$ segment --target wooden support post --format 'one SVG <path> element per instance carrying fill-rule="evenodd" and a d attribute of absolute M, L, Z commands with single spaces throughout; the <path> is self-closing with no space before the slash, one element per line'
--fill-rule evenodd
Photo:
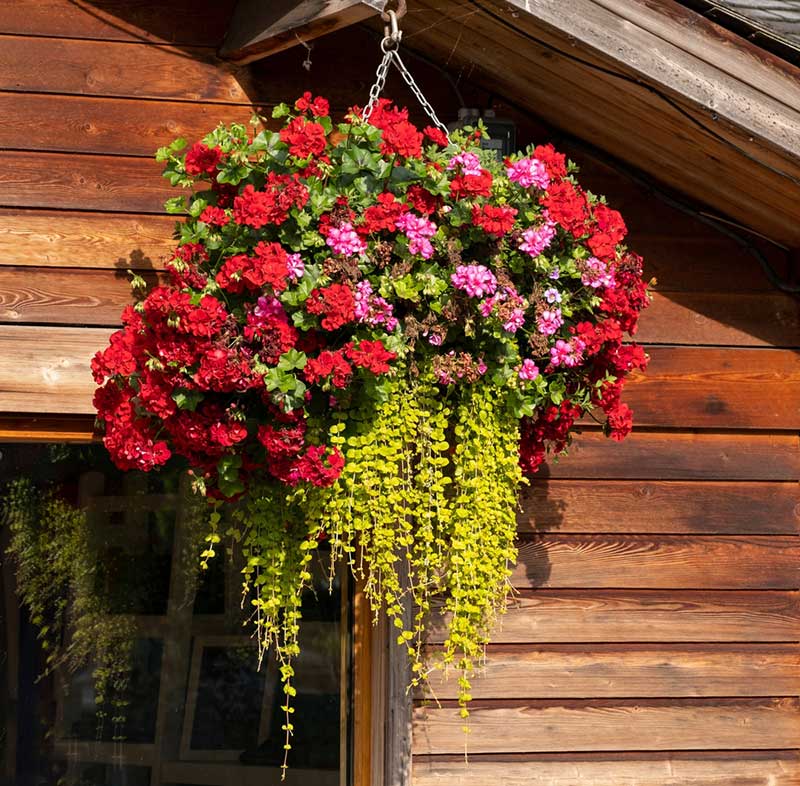
<path fill-rule="evenodd" d="M 371 610 L 362 583 L 357 581 L 353 599 L 353 736 L 353 783 L 357 786 L 374 786 L 372 775 L 372 720 L 371 713 L 373 697 L 372 670 L 373 657 L 372 646 L 372 629 Z"/>
<path fill-rule="evenodd" d="M 302 0 L 298 2 L 287 0 L 274 0 L 267 2 L 260 0 L 239 0 L 235 9 L 220 52 L 221 57 L 239 64 L 249 63 L 341 28 L 354 24 L 382 11 L 386 0 Z"/>

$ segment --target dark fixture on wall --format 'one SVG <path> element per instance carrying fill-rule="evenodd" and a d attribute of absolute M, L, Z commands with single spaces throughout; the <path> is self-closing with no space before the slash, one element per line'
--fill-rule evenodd
<path fill-rule="evenodd" d="M 494 150 L 500 160 L 513 153 L 516 149 L 516 126 L 512 120 L 498 117 L 493 109 L 487 109 L 481 114 L 480 110 L 476 108 L 460 107 L 458 115 L 458 119 L 448 125 L 449 132 L 465 126 L 474 126 L 480 118 L 483 122 L 490 139 L 482 140 L 481 148 Z"/>

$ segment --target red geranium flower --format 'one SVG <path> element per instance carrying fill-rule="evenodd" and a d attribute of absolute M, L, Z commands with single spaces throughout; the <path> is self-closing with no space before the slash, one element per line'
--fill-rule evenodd
<path fill-rule="evenodd" d="M 185 167 L 187 174 L 192 175 L 213 174 L 223 157 L 222 151 L 218 147 L 211 148 L 200 142 L 196 142 L 189 150 L 186 155 L 185 162 Z"/>
<path fill-rule="evenodd" d="M 438 127 L 428 126 L 423 129 L 423 134 L 434 143 L 442 147 L 445 147 L 449 144 L 446 136 Z"/>
<path fill-rule="evenodd" d="M 389 362 L 397 357 L 396 353 L 386 350 L 382 342 L 378 340 L 374 341 L 362 340 L 358 346 L 352 343 L 347 344 L 345 350 L 347 356 L 356 366 L 366 369 L 376 375 L 387 373 L 390 369 Z"/>
<path fill-rule="evenodd" d="M 316 117 L 329 115 L 329 102 L 324 98 L 318 96 L 312 99 L 312 95 L 310 91 L 306 91 L 295 103 L 296 110 L 302 112 L 309 112 Z"/>
<path fill-rule="evenodd" d="M 541 203 L 549 212 L 550 218 L 555 221 L 577 238 L 586 233 L 586 221 L 588 217 L 588 205 L 583 191 L 568 181 L 551 183 L 547 193 L 541 198 Z"/>
<path fill-rule="evenodd" d="M 351 286 L 337 283 L 312 291 L 306 303 L 306 309 L 310 314 L 322 315 L 321 325 L 324 329 L 332 331 L 354 320 L 355 316 L 355 298 Z"/>
<path fill-rule="evenodd" d="M 544 165 L 551 180 L 559 180 L 567 176 L 566 158 L 564 155 L 556 151 L 552 144 L 545 145 L 539 145 L 534 148 L 533 156 Z"/>
<path fill-rule="evenodd" d="M 320 154 L 325 150 L 327 142 L 324 128 L 318 123 L 309 121 L 299 115 L 280 131 L 280 137 L 282 141 L 289 145 L 289 153 L 297 158 L 304 159 Z"/>
<path fill-rule="evenodd" d="M 406 198 L 410 206 L 416 211 L 426 216 L 431 214 L 441 207 L 443 201 L 441 196 L 431 194 L 428 190 L 418 184 L 412 184 L 408 189 L 406 193 Z"/>
<path fill-rule="evenodd" d="M 450 184 L 450 193 L 455 199 L 459 199 L 471 197 L 490 196 L 493 179 L 491 174 L 487 169 L 482 169 L 480 175 L 460 174 L 454 177 Z"/>
<path fill-rule="evenodd" d="M 383 138 L 380 151 L 386 156 L 399 155 L 405 157 L 419 157 L 422 152 L 422 144 L 423 136 L 413 124 L 407 121 L 399 121 L 383 128 Z"/>
<path fill-rule="evenodd" d="M 408 206 L 397 200 L 393 194 L 385 192 L 377 195 L 377 204 L 369 207 L 365 211 L 362 223 L 356 228 L 360 235 L 366 235 L 384 230 L 394 231 L 396 219 L 409 209 Z"/>
<path fill-rule="evenodd" d="M 353 369 L 345 359 L 341 351 L 332 352 L 325 350 L 315 359 L 308 359 L 304 371 L 305 378 L 311 384 L 316 384 L 330 378 L 334 387 L 342 389 L 348 386 L 352 378 Z"/>
<path fill-rule="evenodd" d="M 479 206 L 473 206 L 472 213 L 472 219 L 474 224 L 482 229 L 492 237 L 499 238 L 506 234 L 513 228 L 517 210 L 507 205 L 494 206 L 489 204 Z"/>

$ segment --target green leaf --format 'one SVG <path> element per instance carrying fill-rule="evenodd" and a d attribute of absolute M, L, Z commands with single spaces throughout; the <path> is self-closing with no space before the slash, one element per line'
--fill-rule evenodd
<path fill-rule="evenodd" d="M 398 166 L 400 167 L 393 167 L 391 171 L 390 178 L 391 182 L 399 183 L 408 182 L 421 179 L 421 176 L 417 173 L 406 167 Z"/>
<path fill-rule="evenodd" d="M 304 311 L 297 311 L 292 314 L 292 322 L 294 326 L 301 330 L 306 331 L 313 329 L 316 325 L 316 318 Z"/>
<path fill-rule="evenodd" d="M 383 159 L 379 153 L 364 148 L 355 147 L 344 150 L 342 158 L 341 172 L 354 174 L 365 170 L 372 172 L 378 169 L 380 163 Z"/>
<path fill-rule="evenodd" d="M 423 290 L 423 294 L 430 297 L 435 297 L 443 293 L 447 290 L 449 285 L 447 280 L 444 278 L 433 274 L 422 276 L 424 283 Z M 430 304 L 433 311 L 434 309 L 434 304 Z M 438 310 L 441 311 L 441 306 Z"/>
<path fill-rule="evenodd" d="M 262 151 L 270 153 L 275 151 L 280 143 L 280 137 L 279 133 L 270 131 L 265 129 L 255 136 L 251 145 L 250 149 L 255 152 Z"/>
<path fill-rule="evenodd" d="M 352 184 L 355 189 L 363 196 L 383 191 L 383 185 L 382 180 L 378 179 L 373 173 L 368 173 L 363 175 L 359 176 L 354 179 Z"/>
<path fill-rule="evenodd" d="M 419 299 L 419 293 L 422 287 L 421 283 L 417 281 L 412 274 L 408 274 L 392 282 L 393 286 L 398 297 L 408 300 L 415 301 Z"/>
<path fill-rule="evenodd" d="M 302 352 L 292 349 L 280 356 L 277 367 L 279 370 L 288 371 L 303 369 L 306 365 L 307 361 L 307 356 Z"/>
<path fill-rule="evenodd" d="M 208 205 L 208 203 L 205 199 L 199 198 L 195 198 L 191 203 L 189 207 L 189 215 L 197 219 L 203 211 Z"/>
<path fill-rule="evenodd" d="M 244 165 L 238 164 L 231 162 L 222 168 L 217 175 L 217 182 L 235 185 L 238 184 L 249 175 L 250 171 L 249 167 Z"/>
<path fill-rule="evenodd" d="M 182 214 L 186 212 L 186 199 L 182 196 L 177 196 L 168 199 L 165 201 L 164 206 L 167 213 L 174 214 Z"/>
<path fill-rule="evenodd" d="M 184 410 L 194 411 L 202 399 L 203 395 L 202 391 L 195 390 L 177 389 L 171 394 L 179 409 Z"/>
<path fill-rule="evenodd" d="M 221 492 L 226 496 L 231 497 L 244 492 L 244 486 L 240 478 L 239 471 L 242 465 L 242 457 L 239 455 L 227 455 L 220 458 L 217 465 L 218 475 L 218 486 Z"/>

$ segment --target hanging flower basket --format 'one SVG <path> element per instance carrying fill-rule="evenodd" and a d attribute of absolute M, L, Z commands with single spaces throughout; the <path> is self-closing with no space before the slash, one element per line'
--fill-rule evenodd
<path fill-rule="evenodd" d="M 244 584 L 251 595 L 262 648 L 272 647 L 279 658 L 286 696 L 293 695 L 291 658 L 296 655 L 301 591 L 310 583 L 309 561 L 321 540 L 362 579 L 375 613 L 387 613 L 410 656 L 415 684 L 426 676 L 421 652 L 432 600 L 440 599 L 450 625 L 440 662 L 461 670 L 461 705 L 466 716 L 470 672 L 505 601 L 514 546 L 518 489 L 547 455 L 565 450 L 577 419 L 601 411 L 608 435 L 621 440 L 631 428 L 631 410 L 619 400 L 626 375 L 645 366 L 646 356 L 637 345 L 623 342 L 648 300 L 640 258 L 621 245 L 627 230 L 619 213 L 577 185 L 575 167 L 548 144 L 502 160 L 480 146 L 482 129 L 465 129 L 448 139 L 442 127 L 415 128 L 404 111 L 383 99 L 333 125 L 326 100 L 306 94 L 292 107 L 278 106 L 279 132 L 222 126 L 184 152 L 182 140 L 158 152 L 170 182 L 191 192 L 168 201 L 168 211 L 184 216 L 168 280 L 123 312 L 124 326 L 92 361 L 105 444 L 119 468 L 149 471 L 176 456 L 185 460 L 211 503 L 207 557 L 213 554 L 225 501 L 235 501 L 232 529 L 245 551 Z"/>

